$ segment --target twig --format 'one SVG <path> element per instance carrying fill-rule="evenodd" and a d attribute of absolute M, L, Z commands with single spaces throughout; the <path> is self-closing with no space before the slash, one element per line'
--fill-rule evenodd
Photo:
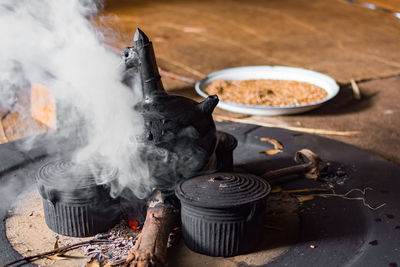
<path fill-rule="evenodd" d="M 123 264 L 126 260 L 126 258 L 123 258 L 123 259 L 110 263 L 107 264 L 103 267 L 108 267 L 119 266 Z"/>
<path fill-rule="evenodd" d="M 159 67 L 158 69 L 160 74 L 160 75 L 171 78 L 177 80 L 179 80 L 192 85 L 196 83 L 196 80 L 186 77 L 180 75 L 167 71 L 164 70 Z"/>
<path fill-rule="evenodd" d="M 274 149 L 281 149 L 279 150 L 283 149 L 283 145 L 277 140 L 266 137 L 261 137 L 260 140 L 264 142 L 267 142 L 273 145 L 274 147 Z"/>
<path fill-rule="evenodd" d="M 359 88 L 357 84 L 354 79 L 351 79 L 350 81 L 353 92 L 353 95 L 356 100 L 361 100 L 361 93 Z"/>
<path fill-rule="evenodd" d="M 288 194 L 295 193 L 303 193 L 307 192 L 324 191 L 331 191 L 331 189 L 325 188 L 306 188 L 308 189 L 304 189 L 288 190 L 283 190 L 280 192 L 285 193 L 290 193 Z"/>
<path fill-rule="evenodd" d="M 178 61 L 173 60 L 169 58 L 165 58 L 164 55 L 157 54 L 157 59 L 164 61 L 174 66 L 184 70 L 189 73 L 197 77 L 201 78 L 205 77 L 205 74 L 198 71 L 189 66 L 186 65 Z"/>
<path fill-rule="evenodd" d="M 4 128 L 2 124 L 2 120 L 0 118 L 0 144 L 5 143 L 9 142 L 8 141 L 8 140 L 5 134 Z"/>
<path fill-rule="evenodd" d="M 384 203 L 376 207 L 372 207 L 370 204 L 366 203 L 366 199 L 363 197 L 353 197 L 355 198 L 344 196 L 346 195 L 332 194 L 316 194 L 313 196 L 326 197 L 337 197 L 348 200 L 361 200 L 364 206 L 365 206 L 372 210 L 376 210 L 386 205 L 386 203 Z"/>
<path fill-rule="evenodd" d="M 296 196 L 297 200 L 301 203 L 315 199 L 314 198 L 314 196 L 312 195 L 298 195 L 300 196 Z"/>
<path fill-rule="evenodd" d="M 357 135 L 361 133 L 358 131 L 344 131 L 328 130 L 322 129 L 308 128 L 300 127 L 288 126 L 272 124 L 273 123 L 255 121 L 251 119 L 247 118 L 238 119 L 236 118 L 229 117 L 218 115 L 213 115 L 215 121 L 228 121 L 246 124 L 250 124 L 257 125 L 265 127 L 271 127 L 284 129 L 288 130 L 301 132 L 314 134 L 327 135 L 350 136 Z"/>
<path fill-rule="evenodd" d="M 96 243 L 105 242 L 111 242 L 110 240 L 106 240 L 92 239 L 94 240 L 85 241 L 69 245 L 49 251 L 42 253 L 30 256 L 24 257 L 20 259 L 13 261 L 1 266 L 0 267 L 7 267 L 20 262 L 25 261 L 29 262 L 34 259 L 39 258 L 41 258 L 52 254 L 66 252 L 80 247 L 84 245 Z"/>
<path fill-rule="evenodd" d="M 348 196 L 350 194 L 355 191 L 359 192 L 363 195 L 365 195 L 367 190 L 374 190 L 370 187 L 367 187 L 363 189 L 355 188 L 354 188 L 348 191 L 348 192 L 344 194 L 344 196 Z"/>
<path fill-rule="evenodd" d="M 363 189 L 355 188 L 350 190 L 344 194 L 338 194 L 334 193 L 328 194 L 312 194 L 309 196 L 317 196 L 326 198 L 331 197 L 337 197 L 348 200 L 361 200 L 364 206 L 365 206 L 372 210 L 376 210 L 386 205 L 386 203 L 384 203 L 376 207 L 372 207 L 370 204 L 366 203 L 366 201 L 365 197 L 350 197 L 348 195 L 355 191 L 359 192 L 364 196 L 365 196 L 366 192 L 366 190 L 373 190 L 372 188 L 368 187 L 367 187 Z"/>

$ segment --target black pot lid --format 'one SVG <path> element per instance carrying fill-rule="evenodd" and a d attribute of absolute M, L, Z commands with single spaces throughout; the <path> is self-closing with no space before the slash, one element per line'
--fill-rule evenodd
<path fill-rule="evenodd" d="M 96 179 L 110 181 L 116 178 L 118 171 L 115 169 L 109 168 L 96 162 L 77 163 L 67 158 L 58 158 L 47 162 L 41 166 L 36 174 L 36 179 L 39 184 L 52 188 L 59 188 L 64 190 L 80 188 L 79 189 L 97 187 Z"/>
<path fill-rule="evenodd" d="M 232 173 L 216 173 L 207 175 L 195 177 L 180 183 L 175 190 L 176 195 L 183 203 L 199 207 L 210 208 L 223 208 L 236 207 L 251 203 L 252 203 L 266 197 L 270 191 L 270 185 L 262 179 L 252 174 Z"/>

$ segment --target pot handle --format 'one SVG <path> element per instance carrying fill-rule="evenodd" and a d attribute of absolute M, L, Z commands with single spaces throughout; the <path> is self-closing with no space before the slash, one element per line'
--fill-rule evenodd
<path fill-rule="evenodd" d="M 39 192 L 43 199 L 50 201 L 54 206 L 57 201 L 57 194 L 55 190 L 52 190 L 46 191 L 43 185 L 40 185 L 38 188 Z"/>
<path fill-rule="evenodd" d="M 47 199 L 47 195 L 45 189 L 46 188 L 42 185 L 39 185 L 38 188 L 38 190 L 40 194 L 42 197 L 42 198 Z"/>
<path fill-rule="evenodd" d="M 57 192 L 54 190 L 49 190 L 47 193 L 47 198 L 54 206 L 57 201 Z"/>

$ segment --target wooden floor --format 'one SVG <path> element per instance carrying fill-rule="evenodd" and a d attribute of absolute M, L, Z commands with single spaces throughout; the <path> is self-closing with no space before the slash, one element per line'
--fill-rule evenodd
<path fill-rule="evenodd" d="M 107 42 L 118 50 L 132 44 L 132 36 L 137 27 L 142 28 L 153 41 L 159 66 L 166 71 L 196 80 L 204 77 L 207 73 L 229 67 L 248 65 L 282 65 L 308 68 L 330 75 L 341 84 L 341 92 L 337 97 L 319 109 L 302 115 L 270 117 L 246 117 L 247 121 L 260 122 L 278 125 L 341 131 L 360 131 L 360 135 L 350 136 L 327 136 L 377 153 L 388 159 L 400 163 L 400 134 L 400 52 L 400 19 L 396 18 L 393 12 L 400 10 L 400 1 L 390 0 L 372 0 L 368 2 L 385 9 L 370 9 L 357 2 L 353 4 L 340 0 L 257 0 L 239 1 L 235 0 L 199 1 L 156 0 L 151 2 L 128 0 L 108 0 L 104 14 L 112 22 L 113 34 L 106 35 Z M 38 131 L 45 131 L 46 127 L 33 121 L 34 129 L 28 124 L 30 111 L 22 101 L 2 120 L 3 132 L 0 126 L 0 142 L 11 141 Z M 193 90 L 192 84 L 164 76 L 163 81 L 167 89 L 200 100 Z M 350 84 L 351 79 L 356 80 L 362 94 L 361 100 L 354 99 Z M 217 110 L 217 115 L 239 118 L 244 116 Z"/>
<path fill-rule="evenodd" d="M 367 0 L 369 1 L 364 1 L 375 5 L 378 7 L 386 9 L 391 11 L 400 12 L 400 0 Z"/>

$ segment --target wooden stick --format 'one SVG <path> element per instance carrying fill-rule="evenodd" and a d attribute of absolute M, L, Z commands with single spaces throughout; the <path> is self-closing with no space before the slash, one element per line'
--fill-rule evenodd
<path fill-rule="evenodd" d="M 194 85 L 196 82 L 196 80 L 186 77 L 176 74 L 172 72 L 166 71 L 162 69 L 159 67 L 158 69 L 161 76 L 163 76 L 168 77 L 173 79 L 182 81 L 186 83 Z"/>
<path fill-rule="evenodd" d="M 6 137 L 3 126 L 2 121 L 0 118 L 0 144 L 5 143 L 9 142 L 8 141 L 8 139 Z M 1 118 L 1 113 L 0 116 Z"/>
<path fill-rule="evenodd" d="M 228 121 L 246 124 L 250 124 L 257 125 L 265 127 L 272 127 L 284 129 L 288 130 L 301 132 L 314 134 L 327 135 L 350 136 L 357 135 L 361 133 L 358 131 L 342 131 L 330 130 L 320 129 L 310 128 L 298 127 L 290 126 L 278 125 L 266 122 L 255 121 L 254 119 L 247 118 L 243 118 L 241 119 L 223 116 L 217 115 L 213 115 L 215 121 Z"/>
<path fill-rule="evenodd" d="M 134 247 L 130 252 L 124 266 L 135 267 L 157 267 L 166 266 L 167 258 L 167 246 L 169 234 L 170 234 L 178 219 L 179 211 L 171 205 L 165 204 L 161 193 L 157 190 L 153 195 L 153 200 L 149 205 L 145 222 L 142 230 L 136 242 Z"/>
<path fill-rule="evenodd" d="M 167 58 L 163 55 L 158 54 L 157 56 L 157 60 L 159 60 L 164 61 L 189 73 L 197 77 L 202 78 L 206 76 L 205 74 L 200 72 L 193 68 L 178 61 L 174 60 L 170 59 L 172 58 Z"/>
<path fill-rule="evenodd" d="M 350 80 L 350 81 L 353 92 L 353 95 L 356 100 L 361 100 L 361 93 L 359 88 L 355 80 L 353 79 Z"/>
<path fill-rule="evenodd" d="M 288 194 L 297 193 L 304 193 L 308 192 L 325 191 L 332 191 L 332 189 L 326 188 L 304 188 L 306 189 L 301 189 L 287 190 L 283 190 L 280 192 L 285 193 L 290 193 Z"/>
<path fill-rule="evenodd" d="M 34 259 L 43 257 L 57 253 L 60 253 L 69 251 L 85 245 L 103 242 L 111 242 L 110 240 L 106 240 L 92 239 L 94 240 L 85 241 L 69 245 L 59 248 L 53 250 L 38 254 L 30 256 L 24 257 L 20 259 L 13 261 L 1 266 L 0 267 L 7 267 L 20 262 L 25 261 L 29 262 Z"/>

